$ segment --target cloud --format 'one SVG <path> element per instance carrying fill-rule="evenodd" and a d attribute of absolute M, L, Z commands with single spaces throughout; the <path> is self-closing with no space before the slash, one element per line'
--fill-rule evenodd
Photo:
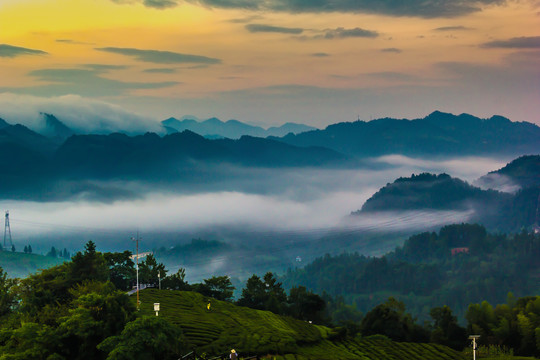
<path fill-rule="evenodd" d="M 402 51 L 401 49 L 395 48 L 384 48 L 379 51 L 383 52 L 396 53 L 401 53 Z"/>
<path fill-rule="evenodd" d="M 324 36 L 326 39 L 341 38 L 361 37 L 368 38 L 375 38 L 380 35 L 375 31 L 367 30 L 359 28 L 347 29 L 339 27 L 341 28 L 326 30 Z"/>
<path fill-rule="evenodd" d="M 130 67 L 123 65 L 119 65 L 101 64 L 84 64 L 83 66 L 90 69 L 99 71 L 116 70 L 120 70 L 127 69 Z"/>
<path fill-rule="evenodd" d="M 168 74 L 175 73 L 176 71 L 176 69 L 172 68 L 149 68 L 151 69 L 147 69 L 143 70 L 143 72 L 150 73 L 157 73 Z"/>
<path fill-rule="evenodd" d="M 528 48 L 535 49 L 540 49 L 540 36 L 535 36 L 533 37 L 515 37 L 510 39 L 504 40 L 497 40 L 485 43 L 480 46 L 487 48 L 507 48 L 524 49 Z"/>
<path fill-rule="evenodd" d="M 389 155 L 376 158 L 377 161 L 395 166 L 399 166 L 405 172 L 412 168 L 417 172 L 447 173 L 453 176 L 471 182 L 491 171 L 504 167 L 508 162 L 512 160 L 511 158 L 502 159 L 498 158 L 470 157 L 466 157 L 443 160 L 431 160 L 419 158 L 413 158 L 401 155 Z"/>
<path fill-rule="evenodd" d="M 251 33 L 262 32 L 280 33 L 289 34 L 301 34 L 304 30 L 305 29 L 299 28 L 295 28 L 281 27 L 263 24 L 249 24 L 244 27 Z"/>
<path fill-rule="evenodd" d="M 278 11 L 297 13 L 309 12 L 314 13 L 335 12 L 372 13 L 396 16 L 410 16 L 428 18 L 444 17 L 451 18 L 479 11 L 484 6 L 504 3 L 506 0 L 457 0 L 453 1 L 437 0 L 411 0 L 407 1 L 395 0 L 338 0 L 334 1 L 324 0 L 317 1 L 309 0 L 184 0 L 187 2 L 213 8 L 233 8 L 257 10 Z"/>
<path fill-rule="evenodd" d="M 113 2 L 119 4 L 129 4 L 142 3 L 144 6 L 157 9 L 165 9 L 175 7 L 178 5 L 178 1 L 174 0 L 110 0 Z"/>
<path fill-rule="evenodd" d="M 161 126 L 157 121 L 126 110 L 118 106 L 101 101 L 94 100 L 75 95 L 69 95 L 54 97 L 40 97 L 25 95 L 18 95 L 10 93 L 0 93 L 0 117 L 12 124 L 20 123 L 36 131 L 41 131 L 44 125 L 39 113 L 46 113 L 53 114 L 69 127 L 77 132 L 86 133 L 106 133 L 124 131 L 131 133 L 144 133 L 148 131 L 161 132 Z"/>
<path fill-rule="evenodd" d="M 317 57 L 326 57 L 330 56 L 330 54 L 322 52 L 316 52 L 318 53 L 314 53 L 310 54 L 310 56 Z"/>
<path fill-rule="evenodd" d="M 207 181 L 189 189 L 189 185 L 177 186 L 172 189 L 161 189 L 139 183 L 120 181 L 111 182 L 109 186 L 120 187 L 138 194 L 137 198 L 105 202 L 77 201 L 52 202 L 0 201 L 1 208 L 10 209 L 12 225 L 18 229 L 19 239 L 23 239 L 32 234 L 39 235 L 41 239 L 56 232 L 71 232 L 69 237 L 80 246 L 89 238 L 99 237 L 107 247 L 130 238 L 126 234 L 140 228 L 148 248 L 152 246 L 152 235 L 166 245 L 159 232 L 190 233 L 197 237 L 212 231 L 221 240 L 228 229 L 246 234 L 253 241 L 275 233 L 274 241 L 291 241 L 295 236 L 319 238 L 333 231 L 344 231 L 351 234 L 373 233 L 383 229 L 389 232 L 431 227 L 456 222 L 467 221 L 472 212 L 436 211 L 408 212 L 390 212 L 349 217 L 350 212 L 359 209 L 366 200 L 381 187 L 399 177 L 424 171 L 449 173 L 453 176 L 465 175 L 474 179 L 505 164 L 500 159 L 474 158 L 459 158 L 442 161 L 428 161 L 423 159 L 400 156 L 387 156 L 373 159 L 373 163 L 391 165 L 368 168 L 344 169 L 228 169 L 235 172 L 240 176 L 220 182 L 217 189 Z M 72 236 L 77 233 L 84 236 Z"/>
<path fill-rule="evenodd" d="M 241 18 L 236 18 L 227 20 L 227 22 L 232 23 L 240 24 L 244 23 L 248 23 L 253 21 L 262 19 L 263 17 L 258 15 L 254 15 L 252 16 Z"/>
<path fill-rule="evenodd" d="M 447 31 L 457 31 L 470 30 L 470 28 L 463 26 L 448 26 L 444 27 L 439 27 L 432 30 L 437 31 L 444 32 Z"/>
<path fill-rule="evenodd" d="M 166 82 L 124 82 L 103 77 L 101 75 L 108 70 L 125 68 L 112 65 L 91 64 L 86 66 L 91 69 L 41 69 L 30 72 L 29 75 L 34 77 L 41 81 L 48 82 L 48 84 L 29 87 L 11 88 L 0 88 L 0 91 L 5 92 L 22 93 L 42 96 L 76 94 L 86 96 L 112 96 L 124 94 L 130 90 L 139 89 L 155 89 L 167 87 L 179 84 L 179 82 L 170 81 Z"/>
<path fill-rule="evenodd" d="M 61 43 L 69 44 L 80 45 L 93 45 L 93 43 L 83 42 L 70 39 L 57 39 L 54 41 Z"/>
<path fill-rule="evenodd" d="M 6 44 L 0 44 L 0 57 L 7 57 L 11 58 L 24 55 L 47 55 L 48 53 L 44 51 L 26 48 L 14 46 Z"/>
<path fill-rule="evenodd" d="M 203 56 L 186 54 L 166 51 L 150 50 L 144 50 L 131 48 L 104 47 L 106 48 L 96 48 L 96 50 L 129 56 L 131 56 L 140 61 L 162 64 L 185 63 L 217 64 L 222 62 L 220 59 L 212 58 Z"/>
<path fill-rule="evenodd" d="M 144 0 L 143 4 L 148 7 L 150 7 L 158 9 L 163 9 L 175 7 L 178 6 L 177 1 L 171 0 Z"/>
<path fill-rule="evenodd" d="M 319 0 L 315 1 L 311 0 L 110 0 L 119 4 L 129 4 L 140 3 L 148 7 L 159 9 L 165 9 L 174 7 L 184 3 L 188 3 L 211 8 L 236 9 L 259 11 L 271 11 L 295 13 L 324 13 L 328 12 L 357 13 L 369 13 L 396 16 L 407 16 L 427 18 L 452 18 L 480 11 L 486 6 L 504 4 L 507 0 L 456 0 L 452 1 L 438 0 L 411 0 L 407 1 L 397 0 Z"/>
<path fill-rule="evenodd" d="M 407 81 L 416 80 L 418 79 L 414 76 L 409 74 L 397 72 L 393 72 L 387 71 L 389 72 L 377 72 L 365 74 L 371 77 L 394 81 Z"/>

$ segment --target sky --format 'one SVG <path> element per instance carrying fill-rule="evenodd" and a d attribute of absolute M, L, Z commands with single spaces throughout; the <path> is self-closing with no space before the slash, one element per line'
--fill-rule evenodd
<path fill-rule="evenodd" d="M 540 0 L 408 0 L 4 0 L 0 1 L 0 116 L 6 116 L 1 110 L 11 105 L 11 112 L 32 108 L 70 112 L 84 111 L 88 114 L 115 114 L 126 121 L 132 118 L 137 124 L 190 114 L 203 119 L 215 116 L 223 120 L 232 119 L 267 127 L 290 122 L 303 123 L 321 128 L 336 122 L 373 119 L 382 117 L 421 118 L 436 110 L 458 114 L 466 113 L 485 118 L 498 114 L 516 121 L 540 122 Z"/>

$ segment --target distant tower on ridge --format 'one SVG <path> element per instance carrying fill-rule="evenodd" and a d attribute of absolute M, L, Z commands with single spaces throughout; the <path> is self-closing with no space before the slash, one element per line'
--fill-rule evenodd
<path fill-rule="evenodd" d="M 4 238 L 3 245 L 4 249 L 7 249 L 8 241 L 9 239 L 9 246 L 12 247 L 13 245 L 12 241 L 10 225 L 9 218 L 9 211 L 8 209 L 5 213 L 5 225 Z"/>

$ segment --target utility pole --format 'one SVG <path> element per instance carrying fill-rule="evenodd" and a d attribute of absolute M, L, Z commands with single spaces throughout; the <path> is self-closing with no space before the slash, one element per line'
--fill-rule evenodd
<path fill-rule="evenodd" d="M 4 249 L 5 249 L 7 245 L 7 241 L 9 238 L 9 245 L 13 246 L 11 234 L 10 224 L 9 217 L 9 211 L 8 209 L 5 213 L 5 229 L 4 234 L 3 245 Z"/>
<path fill-rule="evenodd" d="M 133 237 L 130 239 L 136 242 L 136 284 L 137 304 L 137 310 L 140 310 L 139 291 L 139 272 L 138 274 L 139 268 L 138 262 L 139 256 L 139 240 L 140 240 L 139 236 L 139 232 L 137 230 L 137 236 L 138 237 L 134 238 Z"/>

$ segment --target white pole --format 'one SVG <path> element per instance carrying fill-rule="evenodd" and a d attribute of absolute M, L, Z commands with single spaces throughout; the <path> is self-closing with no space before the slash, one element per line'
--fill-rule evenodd
<path fill-rule="evenodd" d="M 475 338 L 473 338 L 473 360 L 477 359 L 476 358 L 476 353 L 475 355 L 476 349 L 476 345 Z"/>

